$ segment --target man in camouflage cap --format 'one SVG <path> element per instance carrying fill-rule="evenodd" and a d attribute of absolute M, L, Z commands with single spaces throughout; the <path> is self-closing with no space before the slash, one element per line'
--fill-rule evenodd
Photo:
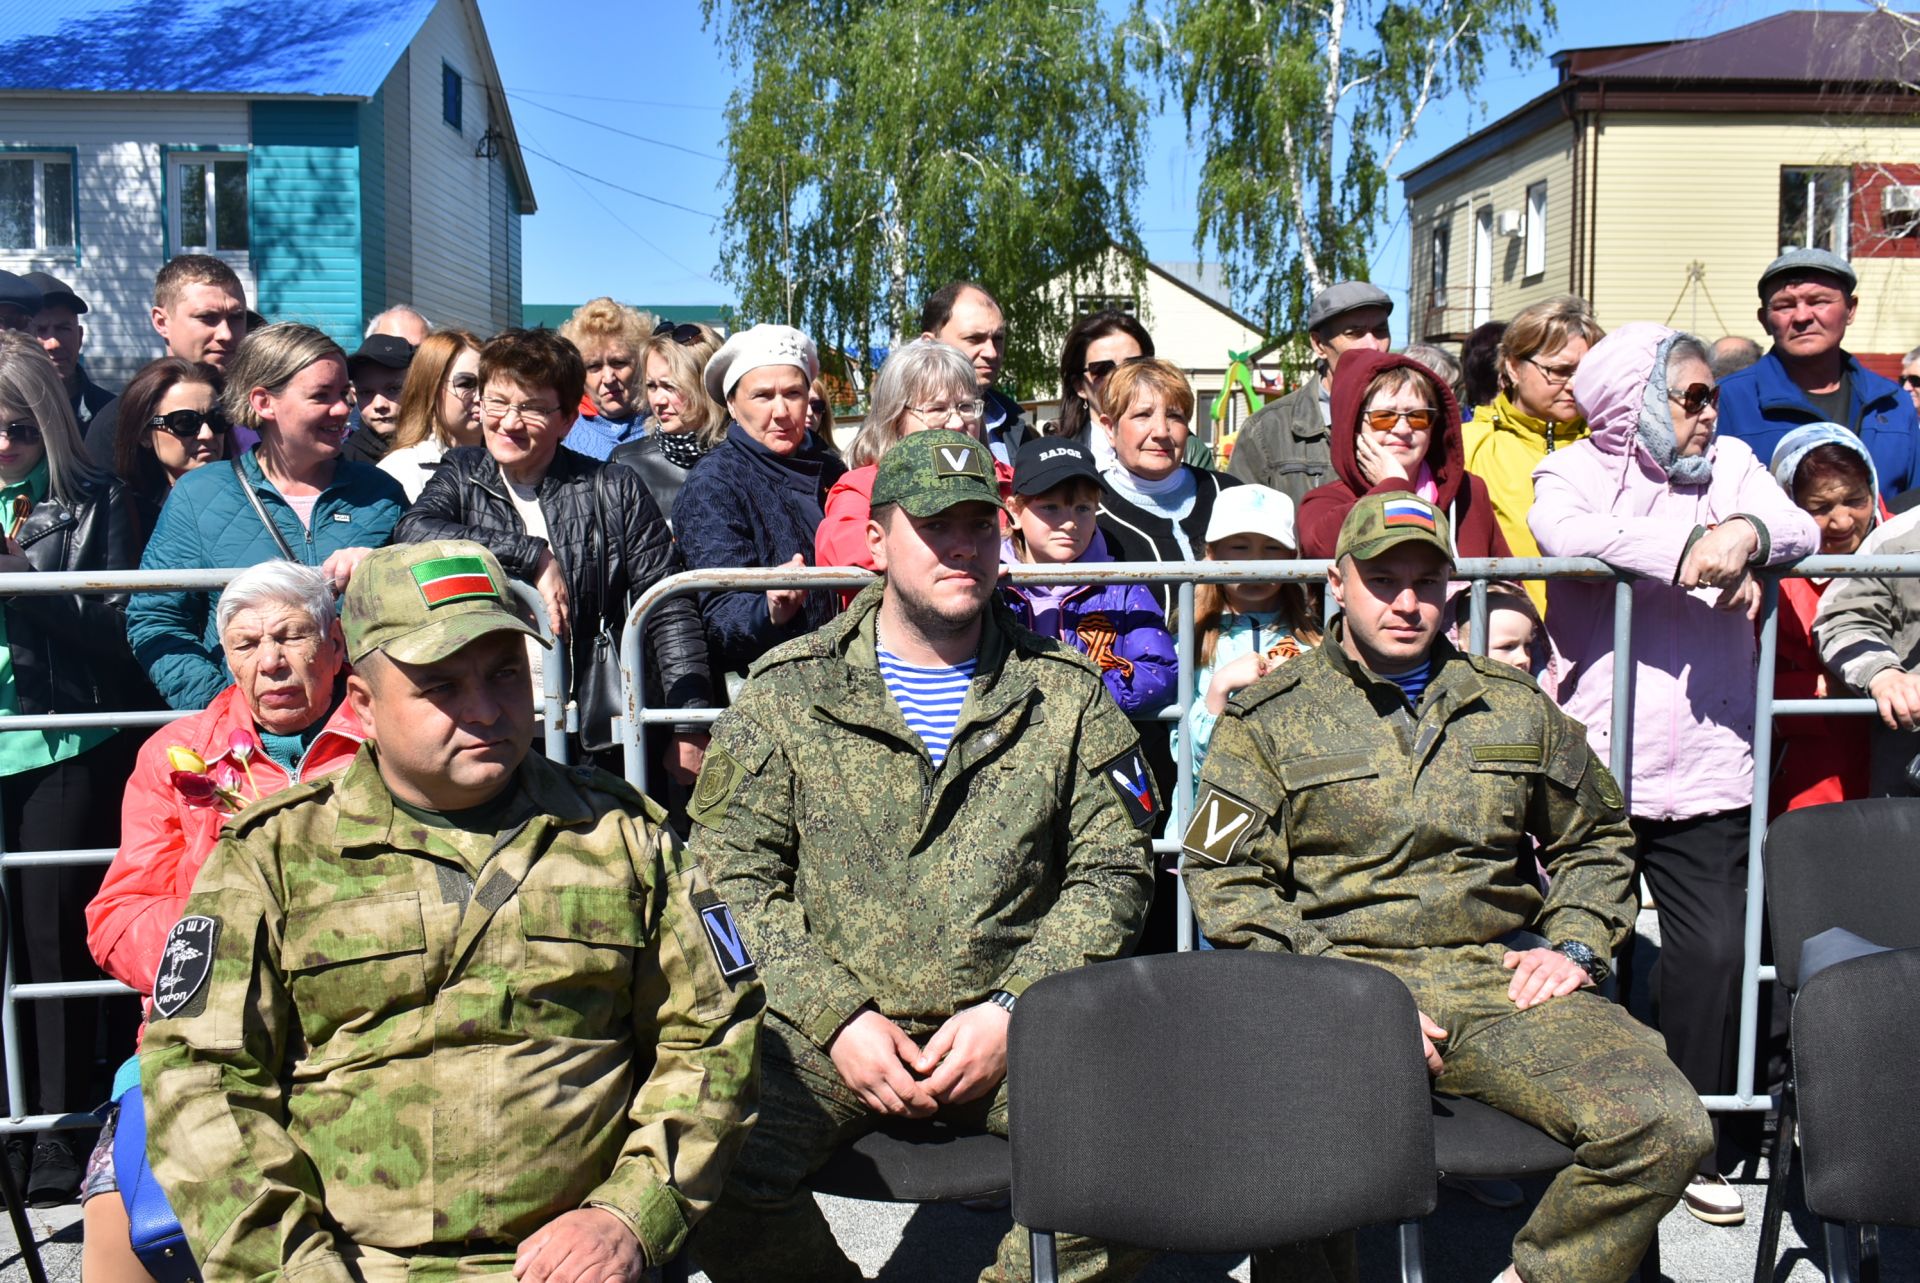
<path fill-rule="evenodd" d="M 741 695 L 717 724 L 692 804 L 693 852 L 738 913 L 744 939 L 760 959 L 768 993 L 760 1119 L 694 1244 L 694 1259 L 716 1283 L 832 1282 L 863 1277 L 834 1240 L 803 1182 L 835 1150 L 889 1119 L 938 1117 L 1006 1134 L 1005 1031 L 1019 993 L 1040 976 L 1128 953 L 1143 922 L 1151 889 L 1147 836 L 1158 804 L 1133 728 L 1108 695 L 1097 668 L 1072 649 L 1019 628 L 996 596 L 1001 504 L 988 449 L 963 432 L 930 430 L 906 436 L 883 456 L 874 482 L 868 540 L 881 576 L 834 623 L 773 650 L 754 665 Z M 1064 1278 L 1128 1278 L 1148 1258 L 1079 1241 L 1066 1246 Z M 1025 1231 L 1014 1231 L 983 1278 L 1030 1279 Z"/>
<path fill-rule="evenodd" d="M 1576 1164 L 1560 1172 L 1515 1240 L 1507 1281 L 1601 1283 L 1628 1278 L 1712 1141 L 1703 1107 L 1654 1034 L 1592 990 L 1633 924 L 1629 826 L 1620 789 L 1588 749 L 1584 728 L 1561 713 L 1525 673 L 1457 650 L 1439 634 L 1452 558 L 1446 515 L 1418 496 L 1397 492 L 1364 496 L 1343 522 L 1328 587 L 1342 611 L 1321 646 L 1235 695 L 1216 729 L 1184 843 L 1186 885 L 1203 931 L 1216 945 L 1342 956 L 1382 966 L 1402 978 L 1417 999 L 1427 1060 L 1438 1090 L 1481 1100 L 1540 1128 L 1576 1151 Z M 1351 1275 L 1350 1240 L 1303 1274 Z M 1548 893 L 1520 870 L 1531 843 L 1552 879 Z"/>
<path fill-rule="evenodd" d="M 632 1278 L 671 1258 L 718 1189 L 753 1116 L 761 990 L 728 910 L 676 848 L 657 808 L 614 777 L 588 768 L 568 771 L 530 753 L 534 716 L 524 637 L 539 635 L 515 607 L 499 562 L 477 543 L 448 541 L 380 548 L 361 563 L 343 604 L 350 704 L 372 737 L 343 774 L 272 795 L 229 823 L 166 946 L 141 1059 L 154 1170 L 178 1214 L 205 1279 L 428 1280 L 516 1270 L 527 1283 L 589 1283 Z"/>

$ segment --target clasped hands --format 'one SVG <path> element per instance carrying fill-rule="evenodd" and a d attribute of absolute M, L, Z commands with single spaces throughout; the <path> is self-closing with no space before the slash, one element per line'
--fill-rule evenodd
<path fill-rule="evenodd" d="M 971 1101 L 994 1089 L 1005 1076 L 1009 1012 L 995 1003 L 983 1003 L 957 1012 L 936 1030 L 923 1048 L 875 1009 L 862 1011 L 839 1030 L 826 1049 L 843 1081 L 877 1114 L 924 1119 L 943 1107 Z"/>

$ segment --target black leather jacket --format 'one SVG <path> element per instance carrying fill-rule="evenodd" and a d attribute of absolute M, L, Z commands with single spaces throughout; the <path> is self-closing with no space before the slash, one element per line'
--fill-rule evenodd
<path fill-rule="evenodd" d="M 649 432 L 646 436 L 615 446 L 609 457 L 609 462 L 628 467 L 640 476 L 667 521 L 671 526 L 674 503 L 691 468 L 682 467 L 667 456 L 661 446 L 658 432 Z"/>
<path fill-rule="evenodd" d="M 630 598 L 662 578 L 685 568 L 668 528 L 648 490 L 636 474 L 560 448 L 535 493 L 565 578 L 573 618 L 569 673 L 576 681 L 586 666 L 603 619 L 611 614 L 617 641 Z M 513 506 L 498 464 L 482 446 L 449 450 L 419 497 L 394 528 L 394 543 L 463 538 L 483 544 L 497 556 L 507 573 L 532 585 L 548 541 L 529 535 Z M 692 597 L 678 597 L 655 609 L 647 632 L 649 705 L 675 708 L 710 706 L 712 691 L 703 629 Z M 610 526 L 604 541 L 610 609 L 604 605 L 594 559 L 595 473 L 604 469 L 602 516 Z"/>
<path fill-rule="evenodd" d="M 17 710 L 24 715 L 103 711 L 152 706 L 154 696 L 140 675 L 127 640 L 124 614 L 129 594 L 22 595 L 5 598 L 6 630 Z M 38 572 L 130 570 L 137 567 L 140 557 L 136 520 L 122 482 L 102 476 L 84 484 L 84 496 L 71 504 L 51 495 L 33 508 L 15 537 L 25 557 Z"/>

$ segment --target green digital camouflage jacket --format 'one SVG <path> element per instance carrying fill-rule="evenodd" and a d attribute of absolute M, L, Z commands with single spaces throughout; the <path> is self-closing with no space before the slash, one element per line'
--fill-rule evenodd
<path fill-rule="evenodd" d="M 467 852 L 395 808 L 368 745 L 342 775 L 282 791 L 234 818 L 210 857 L 168 942 L 141 1056 L 152 1164 L 208 1281 L 271 1278 L 351 1280 L 338 1240 L 400 1252 L 504 1253 L 555 1216 L 592 1204 L 614 1212 L 636 1232 L 650 1262 L 666 1261 L 716 1194 L 755 1114 L 761 990 L 725 906 L 675 846 L 657 808 L 614 776 L 528 757 L 516 777 L 517 822 L 494 839 L 466 834 Z"/>
<path fill-rule="evenodd" d="M 1021 629 L 996 598 L 985 626 L 977 669 L 939 771 L 893 701 L 877 667 L 874 632 L 883 586 L 876 584 L 829 625 L 771 651 L 757 663 L 735 705 L 717 722 L 690 812 L 697 825 L 690 847 L 735 911 L 766 978 L 769 1008 L 821 1046 L 868 1003 L 918 1037 L 998 988 L 1017 994 L 1040 976 L 1125 954 L 1135 942 L 1152 892 L 1147 833 L 1159 804 L 1134 731 L 1089 661 L 1068 647 Z"/>
<path fill-rule="evenodd" d="M 1490 944 L 1522 928 L 1555 942 L 1578 941 L 1608 959 L 1632 927 L 1630 828 L 1620 792 L 1603 764 L 1591 756 L 1583 726 L 1561 713 L 1527 675 L 1499 663 L 1461 653 L 1442 639 L 1433 648 L 1433 672 L 1416 716 L 1397 685 L 1354 662 L 1341 648 L 1344 621 L 1337 621 L 1324 644 L 1237 694 L 1215 729 L 1194 811 L 1183 838 L 1185 883 L 1204 933 L 1218 944 L 1312 953 Z M 1547 894 L 1519 871 L 1519 856 L 1531 836 L 1552 883 Z"/>

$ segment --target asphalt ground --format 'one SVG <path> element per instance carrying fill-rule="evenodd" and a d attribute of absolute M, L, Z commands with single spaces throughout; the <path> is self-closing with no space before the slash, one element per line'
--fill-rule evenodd
<path fill-rule="evenodd" d="M 821 1197 L 819 1201 L 841 1244 L 870 1278 L 888 1283 L 970 1283 L 992 1259 L 996 1244 L 1012 1225 L 1007 1212 L 977 1212 L 954 1206 L 880 1204 Z M 1547 1183 L 1543 1180 L 1523 1184 L 1529 1203 L 1507 1211 L 1488 1209 L 1459 1191 L 1442 1188 L 1438 1210 L 1424 1224 L 1427 1276 L 1436 1283 L 1486 1283 L 1508 1264 L 1508 1245 Z M 1724 1283 L 1751 1278 L 1757 1253 L 1766 1166 L 1757 1159 L 1732 1176 L 1747 1201 L 1748 1217 L 1744 1227 L 1709 1227 L 1678 1207 L 1661 1226 L 1661 1273 L 1675 1283 Z M 1773 1283 L 1815 1283 L 1824 1278 L 1820 1230 L 1799 1197 L 1795 1179 Z M 80 1283 L 80 1211 L 71 1206 L 29 1213 L 49 1279 L 55 1283 Z M 1144 1283 L 1217 1283 L 1250 1278 L 1244 1258 L 1168 1257 L 1143 1276 Z M 1882 1283 L 1920 1283 L 1920 1230 L 1886 1230 L 1881 1233 Z M 1394 1237 L 1388 1229 L 1369 1229 L 1359 1236 L 1363 1280 L 1398 1279 Z M 1645 976 L 1659 950 L 1657 914 L 1642 913 L 1639 928 L 1644 944 L 1637 952 L 1634 1008 L 1644 1006 Z M 24 1283 L 28 1276 L 10 1225 L 0 1220 L 0 1283 Z"/>

